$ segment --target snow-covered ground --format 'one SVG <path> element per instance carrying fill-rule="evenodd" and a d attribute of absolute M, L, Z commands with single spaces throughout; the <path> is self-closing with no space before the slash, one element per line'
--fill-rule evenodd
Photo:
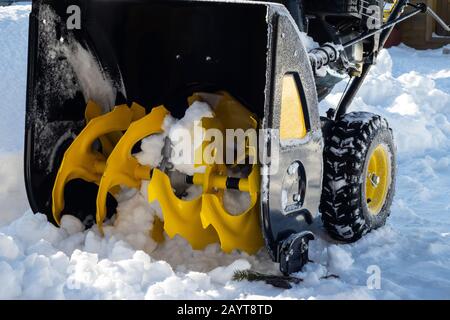
<path fill-rule="evenodd" d="M 332 299 L 411 299 L 450 298 L 450 55 L 443 55 L 442 50 L 416 51 L 403 46 L 382 52 L 378 64 L 372 72 L 352 108 L 380 113 L 386 117 L 394 129 L 399 151 L 399 175 L 392 215 L 387 226 L 371 233 L 355 244 L 343 245 L 331 243 L 322 230 L 319 222 L 316 227 L 320 238 L 312 243 L 311 256 L 313 261 L 298 275 L 306 281 L 288 290 L 277 289 L 262 282 L 233 282 L 231 278 L 234 270 L 251 268 L 258 271 L 273 273 L 278 270 L 263 250 L 256 257 L 236 252 L 230 255 L 223 254 L 215 244 L 202 251 L 194 251 L 181 239 L 170 240 L 149 254 L 151 245 L 144 238 L 149 218 L 135 210 L 132 217 L 126 215 L 127 207 L 121 209 L 119 228 L 102 239 L 96 229 L 82 231 L 76 224 L 68 224 L 71 228 L 57 229 L 42 215 L 33 215 L 28 208 L 23 183 L 22 164 L 28 21 L 29 6 L 17 6 L 0 7 L 0 205 L 0 298 L 88 299 L 183 298 L 194 299 L 279 298 Z M 324 110 L 336 103 L 346 84 L 342 84 L 320 107 Z M 368 278 L 380 271 L 380 289 L 367 286 Z M 339 275 L 339 278 L 320 279 L 329 274 Z M 136 200 L 132 208 L 147 205 Z"/>

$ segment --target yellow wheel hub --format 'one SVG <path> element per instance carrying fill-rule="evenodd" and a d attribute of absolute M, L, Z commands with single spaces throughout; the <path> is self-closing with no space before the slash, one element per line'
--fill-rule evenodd
<path fill-rule="evenodd" d="M 366 179 L 365 196 L 368 209 L 371 214 L 378 215 L 383 207 L 387 197 L 391 176 L 391 168 L 389 152 L 385 145 L 379 144 L 373 151 L 369 158 L 369 162 L 366 174 Z"/>

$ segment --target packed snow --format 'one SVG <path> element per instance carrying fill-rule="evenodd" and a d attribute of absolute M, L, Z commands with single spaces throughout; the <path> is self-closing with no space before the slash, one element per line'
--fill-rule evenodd
<path fill-rule="evenodd" d="M 62 229 L 54 227 L 43 214 L 34 215 L 29 209 L 24 190 L 22 162 L 26 77 L 28 17 L 30 5 L 0 6 L 0 87 L 2 116 L 0 120 L 0 204 L 0 299 L 169 299 L 250 299 L 254 298 L 339 299 L 413 299 L 450 298 L 450 57 L 439 50 L 418 51 L 402 46 L 383 51 L 351 109 L 380 113 L 386 117 L 394 129 L 399 153 L 397 194 L 387 226 L 371 233 L 356 243 L 344 245 L 333 242 L 325 233 L 319 221 L 314 226 L 319 239 L 311 243 L 311 262 L 298 276 L 305 280 L 289 290 L 278 289 L 262 282 L 232 281 L 233 271 L 250 269 L 267 273 L 278 273 L 278 268 L 263 250 L 253 257 L 239 252 L 224 254 L 217 245 L 211 245 L 202 251 L 193 251 L 184 239 L 176 238 L 157 246 L 147 234 L 154 217 L 147 214 L 149 205 L 141 194 L 131 190 L 119 207 L 117 216 L 107 227 L 106 237 L 102 238 L 96 228 L 88 230 L 74 218 L 64 216 Z M 322 113 L 337 103 L 345 86 L 343 82 L 321 105 Z M 379 280 L 372 281 L 374 275 L 380 275 Z M 162 160 L 146 158 L 150 162 Z"/>

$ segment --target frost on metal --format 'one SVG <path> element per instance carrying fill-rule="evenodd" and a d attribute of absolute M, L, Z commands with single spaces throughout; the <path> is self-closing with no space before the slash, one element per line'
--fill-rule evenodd
<path fill-rule="evenodd" d="M 36 134 L 40 136 L 42 143 L 36 146 L 35 153 L 41 167 L 52 171 L 53 157 L 56 152 L 56 148 L 62 145 L 66 140 L 63 139 L 74 137 L 82 124 L 71 121 L 62 121 L 50 119 L 53 111 L 57 112 L 54 108 L 62 107 L 65 101 L 74 98 L 81 92 L 86 103 L 90 100 L 94 100 L 102 107 L 105 112 L 110 110 L 114 106 L 117 92 L 121 92 L 126 97 L 122 80 L 117 81 L 112 79 L 102 68 L 92 53 L 75 40 L 72 35 L 64 30 L 65 24 L 61 23 L 61 19 L 50 6 L 41 4 L 38 11 L 38 37 L 37 57 L 41 64 L 42 70 L 39 81 L 35 84 L 36 92 L 40 92 L 40 98 L 32 101 L 31 116 L 34 122 Z M 67 36 L 59 36 L 59 34 L 67 34 Z"/>
<path fill-rule="evenodd" d="M 114 105 L 117 92 L 120 92 L 125 95 L 125 90 L 121 81 L 115 81 L 107 74 L 92 53 L 75 40 L 70 34 L 66 38 L 57 36 L 58 32 L 58 26 L 63 29 L 65 24 L 61 23 L 61 18 L 47 5 L 42 5 L 39 10 L 39 48 L 40 56 L 46 63 L 47 71 L 45 75 L 44 88 L 51 96 L 59 97 L 62 103 L 65 99 L 73 98 L 77 92 L 81 91 L 86 101 L 93 100 L 102 106 L 105 111 L 110 110 Z"/>

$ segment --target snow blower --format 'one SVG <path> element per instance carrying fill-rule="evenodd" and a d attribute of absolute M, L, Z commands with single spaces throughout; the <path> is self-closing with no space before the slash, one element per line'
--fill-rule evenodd
<path fill-rule="evenodd" d="M 393 28 L 398 23 L 419 13 L 427 12 L 448 28 L 428 7 L 407 1 L 351 0 L 289 0 L 274 2 L 252 1 L 150 0 L 34 0 L 30 19 L 25 160 L 25 174 L 28 197 L 33 211 L 46 214 L 49 220 L 59 226 L 64 215 L 74 215 L 89 227 L 96 221 L 100 234 L 104 232 L 103 223 L 114 216 L 122 191 L 132 189 L 144 189 L 149 202 L 159 204 L 162 215 L 155 219 L 150 236 L 159 242 L 177 235 L 187 240 L 195 250 L 218 242 L 224 251 L 241 250 L 253 255 L 264 246 L 285 275 L 299 271 L 308 260 L 308 244 L 314 239 L 313 226 L 320 212 L 324 227 L 335 240 L 354 242 L 366 233 L 385 224 L 394 195 L 396 172 L 396 155 L 392 132 L 386 120 L 375 114 L 347 110 Z M 205 139 L 193 145 L 196 162 L 188 171 L 173 163 L 174 145 L 168 120 L 178 119 L 204 105 L 211 106 L 212 115 L 200 119 L 201 132 L 212 129 L 226 136 L 230 130 L 245 132 L 258 131 L 256 151 L 250 134 L 245 135 L 241 154 L 232 148 L 232 162 L 206 161 L 202 156 L 209 145 Z M 338 106 L 320 118 L 318 104 L 345 77 L 350 81 Z M 145 164 L 137 159 L 143 139 L 160 136 L 160 146 L 152 151 L 158 162 Z M 233 214 L 225 204 L 228 191 L 247 195 L 247 207 Z M 210 154 L 217 161 L 229 148 L 215 147 Z M 193 186 L 201 189 L 196 196 L 186 197 L 187 190 Z"/>

